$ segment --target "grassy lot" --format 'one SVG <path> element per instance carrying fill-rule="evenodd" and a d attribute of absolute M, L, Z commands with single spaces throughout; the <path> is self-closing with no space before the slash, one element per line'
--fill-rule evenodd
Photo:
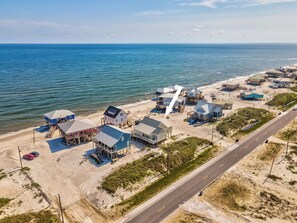
<path fill-rule="evenodd" d="M 59 218 L 50 211 L 48 210 L 44 210 L 46 211 L 35 212 L 31 212 L 23 214 L 15 215 L 7 217 L 0 219 L 0 223 L 27 223 L 31 222 L 38 223 L 58 223 L 60 222 Z"/>
<path fill-rule="evenodd" d="M 287 109 L 297 104 L 297 94 L 295 93 L 281 93 L 276 95 L 275 95 L 272 100 L 266 103 L 267 105 L 271 106 L 276 107 L 282 110 L 285 109 Z"/>
<path fill-rule="evenodd" d="M 297 143 L 297 128 L 296 130 L 297 125 L 297 121 L 293 121 L 285 130 L 283 130 L 277 135 L 278 137 L 279 138 L 283 140 L 288 141 L 295 143 Z"/>
<path fill-rule="evenodd" d="M 115 193 L 117 189 L 121 188 L 125 189 L 134 184 L 140 182 L 149 176 L 153 175 L 162 174 L 166 174 L 167 172 L 172 170 L 176 167 L 191 160 L 195 157 L 195 153 L 198 147 L 205 145 L 209 145 L 212 143 L 207 140 L 194 137 L 190 137 L 183 140 L 175 142 L 168 144 L 162 148 L 165 153 L 151 153 L 146 155 L 142 158 L 129 163 L 119 167 L 109 175 L 105 178 L 101 185 L 103 189 L 110 193 Z"/>
<path fill-rule="evenodd" d="M 0 209 L 9 203 L 12 199 L 6 198 L 0 198 Z"/>
<path fill-rule="evenodd" d="M 273 114 L 264 109 L 255 108 L 249 107 L 245 108 L 244 108 L 237 110 L 239 111 L 225 118 L 218 124 L 216 128 L 222 135 L 227 136 L 235 136 L 238 132 L 240 135 L 244 135 L 249 133 L 255 130 L 263 125 L 269 121 L 273 118 Z M 244 128 L 247 127 L 249 128 Z"/>
<path fill-rule="evenodd" d="M 282 149 L 284 149 L 284 145 L 276 143 L 267 143 L 269 144 L 265 144 L 264 148 L 262 148 L 259 152 L 258 158 L 262 161 L 270 161 L 281 152 Z"/>
<path fill-rule="evenodd" d="M 166 175 L 153 183 L 140 192 L 136 194 L 128 199 L 118 204 L 121 209 L 122 214 L 126 213 L 131 209 L 135 207 L 152 197 L 169 186 L 177 180 L 196 169 L 198 167 L 205 163 L 216 155 L 218 151 L 218 147 L 214 146 L 209 147 L 202 152 L 198 154 L 195 158 L 188 162 L 182 164 L 176 167 L 172 170 Z"/>

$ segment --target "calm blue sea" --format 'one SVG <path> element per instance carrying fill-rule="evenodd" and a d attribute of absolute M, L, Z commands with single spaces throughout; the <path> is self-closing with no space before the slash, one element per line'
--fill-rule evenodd
<path fill-rule="evenodd" d="M 255 44 L 218 44 L 208 45 L 186 44 L 129 44 L 121 45 L 117 44 L 109 45 L 94 44 L 86 45 L 50 44 L 28 44 L 24 45 L 16 44 L 2 44 L 0 50 L 0 134 L 6 133 L 39 124 L 43 122 L 43 113 L 56 109 L 68 109 L 80 114 L 91 113 L 110 104 L 117 105 L 144 99 L 158 87 L 176 84 L 188 86 L 203 86 L 224 80 L 257 72 L 275 67 L 297 63 L 297 45 Z"/>

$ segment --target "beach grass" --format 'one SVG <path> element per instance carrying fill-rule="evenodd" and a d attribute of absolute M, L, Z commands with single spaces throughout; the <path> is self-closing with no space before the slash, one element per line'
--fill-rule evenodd
<path fill-rule="evenodd" d="M 101 185 L 101 188 L 112 194 L 116 192 L 117 189 L 122 188 L 126 189 L 131 186 L 142 181 L 147 177 L 155 175 L 165 174 L 169 171 L 173 170 L 177 166 L 190 161 L 194 158 L 197 147 L 205 145 L 209 145 L 212 143 L 207 140 L 194 137 L 189 137 L 183 140 L 170 143 L 162 147 L 163 153 L 159 153 L 153 152 L 146 155 L 140 159 L 134 161 L 126 164 L 119 167 L 104 179 Z"/>
<path fill-rule="evenodd" d="M 244 135 L 249 133 L 255 130 L 263 125 L 269 121 L 274 118 L 273 114 L 266 110 L 257 108 L 247 107 L 248 108 L 244 108 L 240 109 L 235 113 L 225 118 L 217 125 L 216 130 L 221 134 L 224 136 L 230 136 L 232 137 L 240 135 Z"/>
<path fill-rule="evenodd" d="M 216 155 L 219 150 L 218 146 L 210 146 L 202 152 L 198 154 L 195 158 L 188 162 L 182 164 L 176 167 L 172 170 L 166 175 L 154 182 L 143 190 L 117 205 L 121 208 L 122 215 L 127 212 L 133 208 L 139 205 L 152 197 L 169 186 L 176 181 L 187 174 L 191 172 L 211 159 Z"/>
<path fill-rule="evenodd" d="M 266 103 L 267 105 L 271 106 L 276 107 L 282 110 L 284 109 L 288 109 L 292 107 L 297 104 L 297 94 L 295 93 L 291 93 L 287 92 L 289 93 L 280 93 L 275 95 L 272 100 Z"/>
<path fill-rule="evenodd" d="M 6 198 L 0 198 L 0 209 L 8 204 L 12 199 Z"/>
<path fill-rule="evenodd" d="M 0 223 L 23 223 L 27 222 L 44 223 L 56 223 L 60 222 L 60 221 L 57 215 L 53 214 L 50 210 L 42 210 L 44 211 L 34 212 L 30 212 L 22 214 L 14 215 L 2 218 L 1 220 L 0 218 Z"/>

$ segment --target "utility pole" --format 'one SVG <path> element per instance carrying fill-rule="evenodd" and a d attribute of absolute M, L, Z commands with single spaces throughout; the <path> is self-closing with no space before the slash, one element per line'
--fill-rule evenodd
<path fill-rule="evenodd" d="M 290 138 L 290 134 L 287 140 L 287 144 L 286 149 L 285 158 L 287 158 L 289 145 Z"/>
<path fill-rule="evenodd" d="M 211 127 L 211 141 L 213 144 L 213 124 Z"/>
<path fill-rule="evenodd" d="M 58 194 L 59 205 L 61 217 L 61 222 L 64 223 L 64 221 L 63 210 L 61 201 L 60 194 Z"/>
<path fill-rule="evenodd" d="M 274 163 L 274 161 L 275 163 L 276 153 L 273 158 L 273 159 L 270 169 L 269 173 L 267 177 L 263 183 L 264 184 L 267 180 L 271 174 Z"/>
<path fill-rule="evenodd" d="M 21 151 L 18 145 L 18 152 L 20 161 L 21 169 L 23 169 L 22 157 L 21 156 Z"/>
<path fill-rule="evenodd" d="M 35 130 L 33 128 L 33 142 L 35 145 Z"/>

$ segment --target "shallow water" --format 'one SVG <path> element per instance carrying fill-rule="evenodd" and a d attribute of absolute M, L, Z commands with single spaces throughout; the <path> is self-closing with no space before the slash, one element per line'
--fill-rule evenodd
<path fill-rule="evenodd" d="M 136 101 L 145 98 L 157 88 L 164 86 L 178 84 L 186 86 L 202 86 L 228 79 L 249 74 L 276 67 L 297 63 L 297 45 L 285 44 L 214 44 L 210 45 L 188 44 L 88 44 L 81 45 L 55 44 L 25 44 L 2 44 L 0 50 L 0 134 L 21 129 L 41 123 L 43 118 L 42 114 L 55 109 L 68 109 L 80 114 L 91 113 L 110 104 L 118 105 Z"/>

